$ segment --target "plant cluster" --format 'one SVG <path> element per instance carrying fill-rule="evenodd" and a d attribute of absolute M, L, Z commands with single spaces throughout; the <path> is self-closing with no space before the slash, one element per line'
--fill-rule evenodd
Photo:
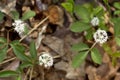
<path fill-rule="evenodd" d="M 74 4 L 73 0 L 67 0 L 67 2 L 63 3 L 62 4 L 62 5 L 72 16 L 74 20 L 70 27 L 70 30 L 76 33 L 81 33 L 81 32 L 85 33 L 84 36 L 86 41 L 75 44 L 72 46 L 72 50 L 77 51 L 75 52 L 79 53 L 74 56 L 72 64 L 74 68 L 78 67 L 83 63 L 86 58 L 89 52 L 94 63 L 101 64 L 102 62 L 102 57 L 100 52 L 95 46 L 96 43 L 100 45 L 112 59 L 112 62 L 114 66 L 115 66 L 117 58 L 119 58 L 120 56 L 120 50 L 112 51 L 108 41 L 115 40 L 116 45 L 120 46 L 120 37 L 119 39 L 120 31 L 120 26 L 119 28 L 120 22 L 119 24 L 120 18 L 120 2 L 116 2 L 112 4 L 114 5 L 111 7 L 115 9 L 113 11 L 110 6 L 108 0 L 103 0 L 103 1 L 105 5 L 106 6 L 102 5 L 102 6 L 97 3 L 97 1 L 94 3 L 99 5 L 94 5 L 91 3 L 86 3 L 82 5 L 80 5 Z M 89 41 L 90 43 L 91 41 L 93 45 L 90 48 L 89 45 L 85 43 Z M 112 28 L 112 31 L 109 29 Z M 109 34 L 107 33 L 111 33 L 111 35 Z M 71 7 L 68 7 L 69 6 Z"/>

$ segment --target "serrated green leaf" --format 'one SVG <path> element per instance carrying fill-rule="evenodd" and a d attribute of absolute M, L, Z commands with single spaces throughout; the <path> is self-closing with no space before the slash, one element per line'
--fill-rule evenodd
<path fill-rule="evenodd" d="M 25 61 L 29 61 L 28 62 L 32 60 L 27 56 L 23 53 L 25 53 L 25 49 L 24 46 L 20 45 L 22 44 L 13 43 L 12 45 L 12 43 L 10 44 L 13 50 L 15 55 L 21 60 Z"/>
<path fill-rule="evenodd" d="M 73 59 L 72 62 L 72 66 L 75 68 L 79 67 L 84 61 L 88 53 L 86 52 L 81 52 L 77 54 L 76 54 Z"/>
<path fill-rule="evenodd" d="M 35 16 L 36 14 L 34 11 L 30 10 L 26 12 L 25 12 L 22 17 L 22 20 L 26 20 L 30 18 Z"/>
<path fill-rule="evenodd" d="M 83 21 L 84 22 L 89 23 L 90 19 L 90 14 L 88 10 L 86 10 L 88 9 L 80 5 L 75 5 L 74 10 L 75 14 L 80 17 Z"/>
<path fill-rule="evenodd" d="M 30 52 L 31 56 L 35 61 L 37 58 L 37 54 L 36 47 L 34 41 L 32 41 L 30 45 Z"/>
<path fill-rule="evenodd" d="M 0 71 L 0 77 L 6 77 L 17 76 L 19 74 L 17 72 L 9 70 L 5 70 L 7 71 Z"/>
<path fill-rule="evenodd" d="M 102 62 L 102 57 L 97 48 L 93 48 L 91 51 L 91 57 L 94 62 L 98 64 L 101 64 Z"/>
<path fill-rule="evenodd" d="M 75 44 L 72 46 L 72 50 L 77 51 L 81 51 L 89 49 L 88 45 L 84 43 L 77 43 L 79 44 Z"/>
<path fill-rule="evenodd" d="M 74 32 L 81 32 L 87 30 L 91 28 L 90 24 L 82 23 L 84 22 L 76 21 L 78 22 L 73 22 L 71 26 L 70 25 L 70 30 Z"/>
<path fill-rule="evenodd" d="M 15 20 L 19 19 L 19 13 L 16 11 L 11 11 L 12 14 L 12 18 Z"/>
<path fill-rule="evenodd" d="M 1 62 L 5 59 L 8 47 L 7 46 L 1 49 L 0 50 L 0 62 Z"/>
<path fill-rule="evenodd" d="M 4 17 L 4 15 L 0 10 L 0 21 L 2 21 Z"/>
<path fill-rule="evenodd" d="M 115 8 L 120 9 L 120 2 L 116 2 L 113 4 Z"/>
<path fill-rule="evenodd" d="M 66 10 L 67 11 L 71 13 L 73 12 L 73 4 L 69 2 L 65 2 L 61 4 Z"/>

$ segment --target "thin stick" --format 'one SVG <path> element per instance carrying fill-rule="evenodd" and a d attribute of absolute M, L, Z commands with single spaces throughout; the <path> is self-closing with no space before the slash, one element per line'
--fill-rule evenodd
<path fill-rule="evenodd" d="M 56 58 L 60 58 L 62 56 L 58 55 L 53 57 L 55 59 Z"/>
<path fill-rule="evenodd" d="M 12 57 L 14 58 L 11 58 L 0 63 L 0 65 L 1 65 L 8 62 L 13 60 L 17 58 L 16 57 Z"/>
<path fill-rule="evenodd" d="M 29 68 L 25 76 L 24 80 L 27 80 L 27 77 L 30 72 L 30 68 Z"/>
<path fill-rule="evenodd" d="M 20 42 L 33 32 L 35 30 L 43 23 L 50 17 L 48 16 L 44 19 L 37 25 L 30 31 L 29 31 L 27 35 L 24 36 L 19 40 Z"/>
<path fill-rule="evenodd" d="M 33 68 L 32 66 L 30 73 L 30 75 L 29 80 L 33 80 L 32 79 Z"/>

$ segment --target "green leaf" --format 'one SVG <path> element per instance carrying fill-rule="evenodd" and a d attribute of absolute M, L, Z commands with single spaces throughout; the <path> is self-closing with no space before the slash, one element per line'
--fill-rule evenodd
<path fill-rule="evenodd" d="M 115 8 L 120 9 L 120 2 L 116 2 L 113 4 Z"/>
<path fill-rule="evenodd" d="M 115 12 L 114 10 L 114 15 L 119 15 L 120 14 L 120 10 L 116 10 Z"/>
<path fill-rule="evenodd" d="M 17 77 L 16 76 L 16 80 L 22 80 L 21 77 L 21 76 Z"/>
<path fill-rule="evenodd" d="M 3 47 L 7 42 L 7 41 L 4 37 L 0 37 L 0 47 Z"/>
<path fill-rule="evenodd" d="M 88 29 L 87 32 L 86 37 L 85 35 L 86 40 L 92 40 L 93 39 L 93 35 L 94 31 L 92 29 Z"/>
<path fill-rule="evenodd" d="M 25 53 L 25 49 L 24 46 L 23 46 L 19 43 L 14 42 L 16 43 L 11 42 L 13 43 L 10 44 L 13 50 L 15 55 L 21 60 L 25 61 L 29 61 L 27 62 L 31 61 L 29 57 L 24 54 Z"/>
<path fill-rule="evenodd" d="M 100 19 L 99 28 L 107 31 L 109 30 L 107 26 L 106 27 L 104 19 Z"/>
<path fill-rule="evenodd" d="M 29 30 L 27 26 L 25 26 L 24 31 L 25 34 L 28 34 Z"/>
<path fill-rule="evenodd" d="M 72 61 L 72 66 L 75 68 L 79 67 L 84 61 L 88 53 L 86 52 L 81 52 L 76 55 L 74 57 Z"/>
<path fill-rule="evenodd" d="M 110 55 L 114 54 L 113 53 L 113 52 L 109 45 L 107 44 L 103 44 L 103 46 L 102 46 L 106 52 Z"/>
<path fill-rule="evenodd" d="M 92 11 L 93 13 L 93 5 L 89 3 L 86 3 L 83 5 L 88 11 L 90 15 Z"/>
<path fill-rule="evenodd" d="M 70 27 L 71 31 L 76 32 L 80 32 L 90 29 L 92 27 L 90 25 L 79 21 L 75 22 L 74 21 Z"/>
<path fill-rule="evenodd" d="M 89 49 L 88 45 L 87 45 L 84 43 L 77 43 L 79 44 L 75 44 L 72 46 L 72 50 L 77 51 L 81 51 Z"/>
<path fill-rule="evenodd" d="M 111 55 L 113 57 L 120 57 L 120 52 L 116 52 Z"/>
<path fill-rule="evenodd" d="M 73 4 L 74 4 L 74 0 L 67 0 L 65 1 Z"/>
<path fill-rule="evenodd" d="M 7 71 L 0 71 L 0 77 L 6 77 L 17 76 L 19 74 L 17 72 L 9 70 L 5 70 Z"/>
<path fill-rule="evenodd" d="M 83 21 L 84 22 L 88 23 L 90 20 L 90 14 L 88 10 L 86 10 L 88 9 L 80 5 L 75 5 L 74 10 L 75 14 L 80 17 Z"/>
<path fill-rule="evenodd" d="M 114 24 L 114 28 L 115 36 L 116 37 L 120 35 L 120 25 L 119 27 L 120 23 L 120 18 L 113 18 L 112 20 Z"/>
<path fill-rule="evenodd" d="M 0 62 L 1 62 L 5 59 L 8 47 L 7 46 L 1 49 L 0 50 Z"/>
<path fill-rule="evenodd" d="M 101 6 L 97 6 L 99 7 L 94 8 L 92 13 L 94 14 L 92 15 L 99 17 L 103 16 L 104 11 L 102 7 Z"/>
<path fill-rule="evenodd" d="M 108 4 L 108 0 L 103 0 L 105 4 Z"/>
<path fill-rule="evenodd" d="M 118 46 L 120 46 L 120 38 L 119 37 L 115 37 L 115 40 Z"/>
<path fill-rule="evenodd" d="M 30 10 L 26 12 L 25 12 L 22 17 L 22 20 L 26 20 L 30 18 L 35 16 L 36 14 L 34 11 Z"/>
<path fill-rule="evenodd" d="M 73 11 L 73 4 L 69 2 L 65 2 L 61 4 L 68 12 L 72 13 Z"/>
<path fill-rule="evenodd" d="M 102 62 L 102 57 L 97 48 L 93 48 L 91 51 L 91 57 L 94 62 L 98 64 L 101 64 Z"/>
<path fill-rule="evenodd" d="M 30 62 L 23 62 L 22 65 L 21 63 L 19 67 L 23 70 L 23 69 L 28 67 L 33 66 Z"/>
<path fill-rule="evenodd" d="M 36 47 L 34 41 L 32 41 L 30 45 L 30 52 L 31 56 L 35 61 L 37 58 L 37 54 Z"/>
<path fill-rule="evenodd" d="M 16 11 L 11 11 L 12 14 L 12 18 L 15 20 L 19 19 L 19 13 Z"/>
<path fill-rule="evenodd" d="M 5 15 L 0 11 L 0 21 L 2 21 Z"/>
<path fill-rule="evenodd" d="M 0 43 L 7 43 L 7 41 L 4 37 L 0 37 Z"/>
<path fill-rule="evenodd" d="M 117 62 L 117 58 L 116 57 L 112 57 L 112 65 L 115 66 L 116 66 Z"/>

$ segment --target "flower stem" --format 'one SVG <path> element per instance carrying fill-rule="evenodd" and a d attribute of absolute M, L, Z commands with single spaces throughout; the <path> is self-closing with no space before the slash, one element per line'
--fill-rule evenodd
<path fill-rule="evenodd" d="M 97 43 L 96 41 L 91 47 L 92 48 L 88 48 L 90 49 L 86 52 L 88 53 L 94 48 Z"/>

